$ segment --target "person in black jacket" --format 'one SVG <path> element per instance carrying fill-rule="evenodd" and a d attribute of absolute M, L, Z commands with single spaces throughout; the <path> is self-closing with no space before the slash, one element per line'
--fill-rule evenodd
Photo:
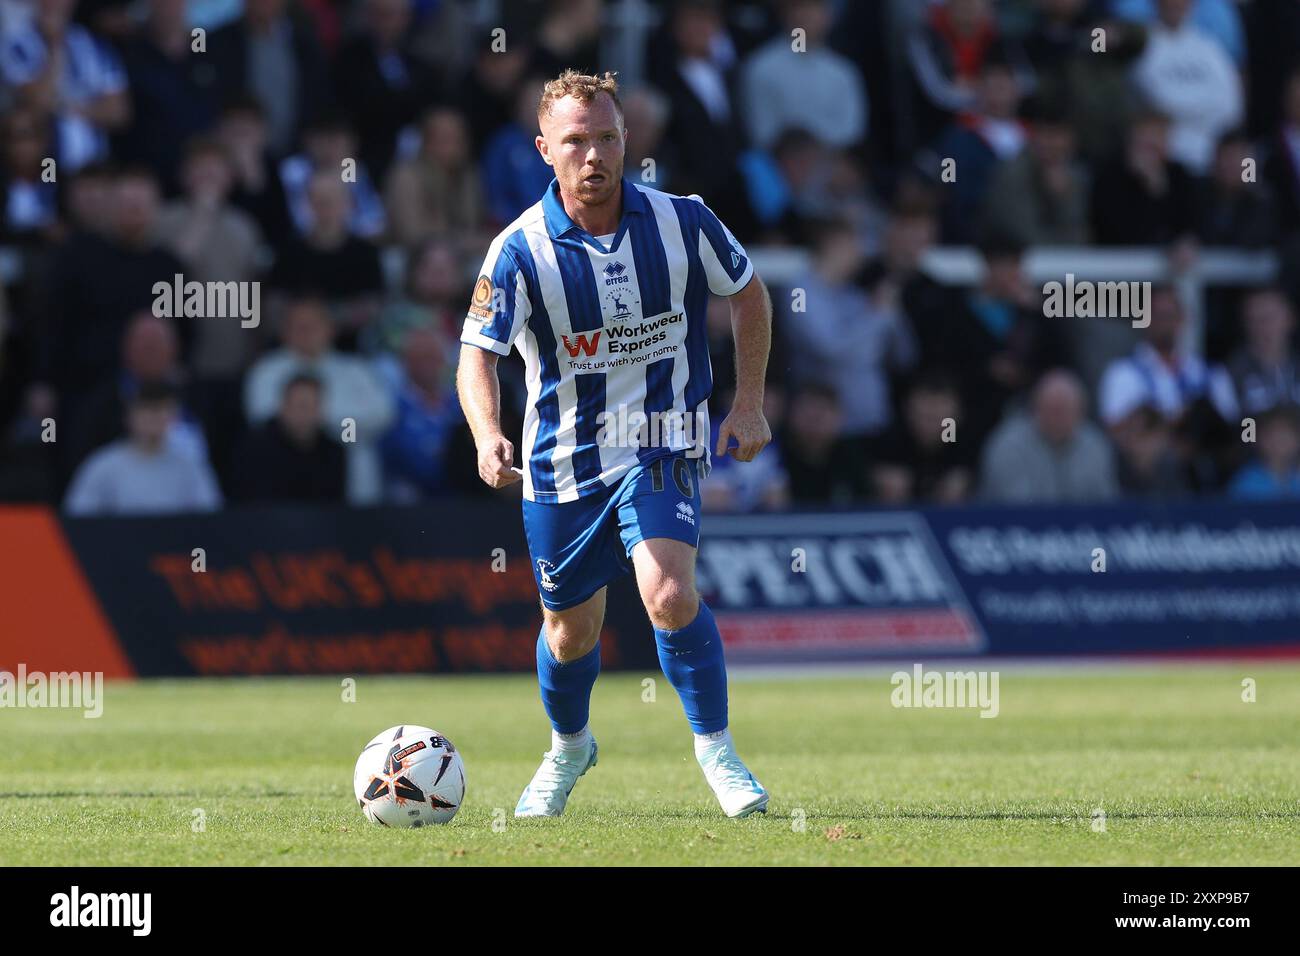
<path fill-rule="evenodd" d="M 331 438 L 320 425 L 321 382 L 305 372 L 295 376 L 286 384 L 278 414 L 249 434 L 237 459 L 230 499 L 250 503 L 297 501 L 302 502 L 342 502 L 344 498 L 346 465 L 342 446 Z"/>
<path fill-rule="evenodd" d="M 1130 128 L 1122 157 L 1102 170 L 1093 187 L 1091 216 L 1094 241 L 1101 245 L 1135 246 L 1144 245 L 1168 245 L 1193 238 L 1196 221 L 1196 198 L 1194 181 L 1168 154 L 1169 119 L 1157 112 L 1148 111 L 1136 118 Z"/>
<path fill-rule="evenodd" d="M 272 154 L 282 157 L 292 146 L 302 124 L 318 116 L 330 102 L 329 79 L 324 56 L 310 24 L 288 7 L 287 0 L 248 0 L 243 16 L 214 32 L 209 39 L 209 58 L 218 83 L 218 95 L 223 102 L 244 94 L 252 94 L 264 109 L 269 131 L 269 143 Z"/>

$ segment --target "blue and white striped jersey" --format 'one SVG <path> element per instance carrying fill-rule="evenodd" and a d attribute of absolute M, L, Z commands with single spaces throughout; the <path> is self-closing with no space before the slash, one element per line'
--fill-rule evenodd
<path fill-rule="evenodd" d="M 524 496 L 533 501 L 566 502 L 603 491 L 636 464 L 695 446 L 704 459 L 702 473 L 708 473 L 708 398 L 713 384 L 705 323 L 709 293 L 728 297 L 746 287 L 754 271 L 743 248 L 698 196 L 681 197 L 639 187 L 624 178 L 622 219 L 608 247 L 573 222 L 565 211 L 554 180 L 543 198 L 494 238 L 477 282 L 460 341 L 504 355 L 515 345 L 524 358 L 528 389 L 522 449 Z M 630 442 L 623 424 L 650 420 L 688 422 L 686 430 L 652 426 Z"/>

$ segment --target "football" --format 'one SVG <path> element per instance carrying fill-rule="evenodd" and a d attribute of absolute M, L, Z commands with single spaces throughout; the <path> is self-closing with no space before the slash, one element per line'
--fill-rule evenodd
<path fill-rule="evenodd" d="M 387 729 L 372 739 L 361 752 L 354 769 L 354 793 L 364 815 L 372 822 L 391 827 L 416 827 L 450 822 L 457 813 L 465 794 L 465 776 L 462 758 L 450 740 L 429 727 L 402 725 Z"/>

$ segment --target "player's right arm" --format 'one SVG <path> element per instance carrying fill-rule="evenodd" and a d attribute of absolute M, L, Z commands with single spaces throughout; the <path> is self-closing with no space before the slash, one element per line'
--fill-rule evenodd
<path fill-rule="evenodd" d="M 493 242 L 477 282 L 461 336 L 462 349 L 457 371 L 457 389 L 463 411 L 475 440 L 480 478 L 492 488 L 502 488 L 522 479 L 522 472 L 513 465 L 514 445 L 502 432 L 500 421 L 500 388 L 497 370 L 498 357 L 508 353 L 531 311 L 526 282 L 515 257 L 507 247 L 510 238 L 503 234 Z"/>
<path fill-rule="evenodd" d="M 490 487 L 501 488 L 521 479 L 522 473 L 513 468 L 514 447 L 503 434 L 500 424 L 500 391 L 497 370 L 498 355 L 474 345 L 462 344 L 457 373 L 457 388 L 462 408 L 476 443 L 478 474 Z"/>

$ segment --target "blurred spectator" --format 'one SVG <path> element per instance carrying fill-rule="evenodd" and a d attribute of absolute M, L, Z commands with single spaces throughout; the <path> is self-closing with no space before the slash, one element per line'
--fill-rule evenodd
<path fill-rule="evenodd" d="M 805 244 L 811 240 L 812 221 L 835 213 L 826 190 L 830 167 L 829 151 L 810 133 L 800 127 L 785 130 L 778 138 L 769 155 L 758 151 L 747 153 L 741 160 L 752 206 L 764 239 L 771 242 Z"/>
<path fill-rule="evenodd" d="M 311 211 L 311 230 L 301 239 L 292 241 L 279 256 L 268 280 L 274 290 L 294 295 L 315 294 L 326 299 L 339 322 L 345 348 L 354 349 L 359 332 L 377 316 L 384 288 L 384 278 L 377 247 L 350 232 L 351 192 L 335 173 L 322 170 L 312 176 L 308 189 L 308 200 Z"/>
<path fill-rule="evenodd" d="M 1025 245 L 1085 245 L 1089 237 L 1089 180 L 1076 149 L 1075 134 L 1065 114 L 1038 103 L 1030 128 L 1028 149 L 994 169 L 984 205 L 983 226 L 990 235 L 1005 236 Z"/>
<path fill-rule="evenodd" d="M 573 68 L 589 74 L 600 70 L 600 48 L 602 36 L 603 0 L 551 0 L 545 7 L 545 12 L 535 31 L 538 46 L 535 55 L 536 68 L 545 75 L 555 76 L 567 68 Z"/>
<path fill-rule="evenodd" d="M 432 327 L 452 341 L 458 339 L 465 312 L 465 302 L 469 300 L 468 278 L 456 246 L 448 237 L 432 236 L 408 250 L 405 272 L 405 287 L 402 293 L 385 303 L 376 322 L 369 329 L 362 342 L 366 352 L 400 353 L 407 333 L 414 328 Z"/>
<path fill-rule="evenodd" d="M 990 58 L 1001 58 L 1026 93 L 1031 80 L 1029 67 L 1000 33 L 991 0 L 934 0 L 908 39 L 907 50 L 914 80 L 919 91 L 918 107 L 922 138 L 927 139 L 955 116 L 978 109 L 980 78 Z"/>
<path fill-rule="evenodd" d="M 212 33 L 208 41 L 209 55 L 223 101 L 239 94 L 252 94 L 263 109 L 267 127 L 267 143 L 274 156 L 284 155 L 292 146 L 300 126 L 316 117 L 329 100 L 328 77 L 318 38 L 309 21 L 297 14 L 286 0 L 245 0 L 243 16 Z"/>
<path fill-rule="evenodd" d="M 1245 61 L 1245 37 L 1237 0 L 1192 0 L 1189 23 L 1216 42 L 1235 63 L 1240 64 Z M 1137 21 L 1147 24 L 1156 23 L 1161 13 L 1159 0 L 1113 0 L 1112 7 L 1113 14 L 1123 19 Z"/>
<path fill-rule="evenodd" d="M 627 141 L 625 155 L 625 175 L 638 184 L 664 190 L 672 188 L 672 176 L 677 164 L 677 153 L 672 142 L 665 138 L 670 115 L 669 100 L 652 87 L 644 86 L 632 90 L 622 97 Z"/>
<path fill-rule="evenodd" d="M 843 408 L 834 387 L 816 381 L 810 381 L 800 384 L 792 397 L 784 428 L 779 436 L 781 459 L 789 479 L 789 499 L 794 504 L 813 505 L 844 504 L 867 496 L 866 467 L 862 444 L 842 437 Z"/>
<path fill-rule="evenodd" d="M 960 394 L 954 381 L 942 373 L 933 372 L 921 375 L 908 390 L 901 418 L 878 445 L 872 475 L 877 499 L 885 504 L 900 505 L 914 502 L 961 503 L 973 492 L 977 447 L 973 439 L 964 437 L 957 429 L 962 417 Z"/>
<path fill-rule="evenodd" d="M 1203 183 L 1196 207 L 1197 221 L 1197 237 L 1201 243 L 1210 246 L 1234 246 L 1253 249 L 1261 249 L 1275 244 L 1278 238 L 1276 203 L 1267 184 L 1246 180 L 1246 160 L 1253 160 L 1252 144 L 1241 130 L 1226 133 L 1216 148 L 1214 162 L 1209 176 Z"/>
<path fill-rule="evenodd" d="M 867 96 L 858 67 L 826 45 L 835 15 L 829 0 L 785 0 L 780 7 L 785 30 L 750 55 L 742 67 L 743 106 L 750 139 L 761 148 L 771 147 L 782 132 L 793 127 L 803 127 L 829 147 L 850 147 L 860 144 L 867 137 L 868 119 Z"/>
<path fill-rule="evenodd" d="M 1045 318 L 1040 300 L 1026 282 L 1022 269 L 1023 249 L 1015 243 L 999 241 L 987 243 L 983 250 L 986 271 L 982 284 L 956 301 L 937 345 L 941 366 L 956 371 L 962 391 L 963 404 L 968 411 L 966 432 L 980 440 L 1001 417 L 1007 401 L 1024 394 L 1047 369 L 1071 365 L 1062 327 L 1057 320 Z"/>
<path fill-rule="evenodd" d="M 998 165 L 1015 159 L 1026 144 L 1026 129 L 1017 116 L 1021 92 L 1012 68 L 1003 58 L 988 58 L 983 64 L 975 87 L 976 95 L 971 111 L 963 114 L 938 140 L 924 165 L 934 173 L 934 180 L 943 182 L 943 234 L 946 242 L 963 243 L 978 239 L 978 216 L 993 174 Z M 955 176 L 950 179 L 941 178 L 947 163 Z"/>
<path fill-rule="evenodd" d="M 1278 405 L 1261 415 L 1258 425 L 1255 459 L 1241 469 L 1232 480 L 1228 490 L 1230 497 L 1242 500 L 1263 501 L 1300 500 L 1300 410 L 1290 405 Z"/>
<path fill-rule="evenodd" d="M 1144 339 L 1129 357 L 1116 360 L 1107 368 L 1100 383 L 1099 414 L 1108 428 L 1114 429 L 1136 409 L 1149 404 L 1158 410 L 1173 427 L 1177 450 L 1195 488 L 1201 492 L 1216 489 L 1240 456 L 1242 446 L 1232 423 L 1238 421 L 1238 406 L 1231 379 L 1224 368 L 1208 362 L 1184 345 L 1185 312 L 1175 292 L 1170 287 L 1156 287 L 1151 296 L 1149 322 Z"/>
<path fill-rule="evenodd" d="M 1221 46 L 1190 21 L 1192 0 L 1156 0 L 1158 15 L 1150 26 L 1146 48 L 1134 68 L 1134 83 L 1148 104 L 1169 116 L 1172 121 L 1169 143 L 1169 156 L 1196 175 L 1204 174 L 1212 164 L 1215 143 L 1221 135 L 1244 120 L 1244 101 L 1240 77 L 1231 59 Z"/>
<path fill-rule="evenodd" d="M 1284 234 L 1293 235 L 1300 230 L 1300 65 L 1288 75 L 1283 98 L 1283 123 L 1268 143 L 1268 153 L 1262 165 L 1264 179 L 1271 184 L 1276 198 L 1276 211 Z"/>
<path fill-rule="evenodd" d="M 855 438 L 879 434 L 891 422 L 890 372 L 908 369 L 916 360 L 916 346 L 899 306 L 899 287 L 890 279 L 882 278 L 869 295 L 852 281 L 863 266 L 862 250 L 851 227 L 843 221 L 828 221 L 821 228 L 814 250 L 811 268 L 794 282 L 795 293 L 802 292 L 802 310 L 793 310 L 787 317 L 789 338 L 801 344 L 793 355 L 793 374 L 798 382 L 817 380 L 834 388 L 839 398 L 842 433 Z"/>
<path fill-rule="evenodd" d="M 1182 167 L 1170 160 L 1167 152 L 1169 121 L 1160 113 L 1146 112 L 1135 118 L 1129 132 L 1123 157 L 1104 168 L 1098 176 L 1092 194 L 1091 215 L 1094 241 L 1103 245 L 1164 245 L 1191 238 L 1195 225 L 1195 189 L 1190 176 Z"/>
<path fill-rule="evenodd" d="M 0 146 L 3 150 L 3 167 L 0 171 L 0 237 L 10 241 L 38 241 L 42 238 L 55 238 L 59 230 L 59 203 L 57 180 L 53 166 L 47 169 L 45 161 L 50 154 L 50 126 L 35 110 L 18 109 L 0 116 Z"/>
<path fill-rule="evenodd" d="M 522 213 L 540 200 L 554 176 L 552 168 L 542 157 L 535 143 L 539 127 L 537 112 L 545 80 L 532 76 L 522 84 L 516 101 L 517 111 L 513 121 L 499 129 L 487 143 L 483 158 L 483 189 L 495 222 L 502 228 L 512 222 Z"/>
<path fill-rule="evenodd" d="M 146 386 L 161 384 L 173 389 L 174 415 L 166 437 L 168 445 L 178 452 L 206 462 L 208 453 L 203 427 L 189 404 L 187 373 L 180 361 L 180 350 L 175 328 L 171 321 L 143 311 L 134 315 L 125 330 L 120 348 L 121 366 L 117 374 L 88 395 L 82 414 L 68 423 L 64 445 L 70 466 L 80 462 L 96 449 L 121 437 L 131 399 Z"/>
<path fill-rule="evenodd" d="M 1038 82 L 1038 93 L 1059 103 L 1068 89 L 1068 72 L 1078 57 L 1089 49 L 1096 5 L 1092 0 L 1034 0 L 1035 18 L 1024 40 L 1024 50 Z"/>
<path fill-rule="evenodd" d="M 775 437 L 759 456 L 749 462 L 739 462 L 730 454 L 722 457 L 712 456 L 708 480 L 700 484 L 701 500 L 706 511 L 746 513 L 782 509 L 789 504 L 789 480 L 782 462 L 782 452 L 779 437 L 783 429 L 785 393 L 783 383 L 769 379 L 764 394 L 764 415 Z M 710 421 L 710 434 L 705 437 L 710 449 L 716 449 L 720 423 L 725 415 L 714 415 Z M 718 405 L 729 410 L 734 396 L 734 388 L 729 388 L 718 396 Z"/>
<path fill-rule="evenodd" d="M 120 155 L 129 161 L 146 164 L 157 173 L 168 193 L 178 187 L 183 145 L 194 136 L 211 132 L 217 123 L 216 76 L 204 52 L 195 52 L 184 0 L 149 0 L 147 18 L 141 31 L 126 43 L 123 55 L 129 86 L 132 119 L 121 140 Z"/>
<path fill-rule="evenodd" d="M 1169 421 L 1152 405 L 1139 406 L 1109 428 L 1118 456 L 1118 477 L 1121 490 L 1127 496 L 1146 498 L 1171 498 L 1186 494 L 1190 490 L 1175 442 L 1175 434 Z"/>
<path fill-rule="evenodd" d="M 185 281 L 212 282 L 248 282 L 256 276 L 263 256 L 263 240 L 254 221 L 243 211 L 232 207 L 228 201 L 233 181 L 233 170 L 225 150 L 214 139 L 196 139 L 186 146 L 183 170 L 184 197 L 165 206 L 158 219 L 157 233 L 161 241 L 183 264 Z M 257 334 L 231 318 L 203 317 L 195 326 L 190 361 L 199 377 L 226 380 L 239 376 L 251 359 Z"/>
<path fill-rule="evenodd" d="M 920 202 L 910 202 L 897 208 L 886 225 L 880 254 L 859 272 L 856 282 L 873 295 L 881 282 L 888 282 L 899 290 L 900 303 L 918 347 L 919 363 L 924 366 L 939 362 L 943 349 L 941 339 L 953 294 L 921 270 L 922 258 L 934 246 L 938 231 L 937 219 L 931 206 Z"/>
<path fill-rule="evenodd" d="M 345 489 L 346 465 L 343 448 L 322 426 L 322 387 L 319 380 L 306 372 L 292 375 L 284 386 L 277 414 L 248 434 L 237 457 L 231 500 L 255 503 L 280 502 L 343 502 Z"/>
<path fill-rule="evenodd" d="M 1100 501 L 1117 497 L 1118 487 L 1114 454 L 1103 432 L 1085 419 L 1086 399 L 1083 385 L 1073 373 L 1056 369 L 1043 377 L 1035 388 L 1029 412 L 1013 414 L 990 435 L 982 464 L 982 494 L 989 500 L 1011 503 Z"/>
<path fill-rule="evenodd" d="M 674 192 L 707 196 L 711 208 L 742 240 L 752 227 L 752 215 L 743 184 L 736 174 L 745 143 L 740 104 L 734 91 L 737 85 L 736 50 L 725 24 L 720 0 L 676 0 L 663 34 L 651 45 L 650 79 L 669 97 L 668 122 L 664 144 L 678 147 L 670 157 Z M 647 155 L 651 148 L 643 143 L 634 148 Z M 709 143 L 708 150 L 690 148 L 696 143 Z M 639 136 L 629 120 L 629 138 Z"/>
<path fill-rule="evenodd" d="M 252 216 L 267 241 L 278 247 L 289 238 L 293 230 L 283 186 L 270 154 L 267 138 L 268 133 L 264 111 L 254 98 L 242 97 L 232 101 L 223 110 L 216 135 L 231 160 L 234 177 L 231 203 Z"/>
<path fill-rule="evenodd" d="M 1129 357 L 1115 361 L 1106 371 L 1100 384 L 1099 411 L 1104 423 L 1112 427 L 1143 404 L 1155 407 L 1170 421 L 1177 423 L 1197 400 L 1206 399 L 1226 422 L 1235 420 L 1237 404 L 1231 379 L 1222 367 L 1209 364 L 1184 346 L 1183 335 L 1186 318 L 1185 311 L 1174 290 L 1168 286 L 1155 288 L 1151 295 L 1149 321 L 1143 340 Z"/>
<path fill-rule="evenodd" d="M 64 180 L 63 201 L 70 231 L 68 238 L 95 236 L 101 239 L 107 238 L 112 232 L 116 178 L 113 168 L 106 163 L 96 163 L 85 166 Z"/>
<path fill-rule="evenodd" d="M 361 27 L 341 48 L 333 64 L 334 88 L 356 131 L 360 146 L 360 158 L 379 182 L 387 175 L 400 130 L 416 119 L 423 105 L 431 98 L 434 82 L 430 72 L 412 50 L 412 0 L 363 0 Z"/>
<path fill-rule="evenodd" d="M 77 0 L 41 0 L 32 7 L 31 19 L 0 40 L 0 78 L 16 92 L 18 103 L 56 121 L 55 157 L 63 171 L 73 171 L 88 163 L 109 157 L 109 134 L 123 127 L 130 119 L 130 106 L 126 91 L 126 77 L 116 54 L 87 30 L 71 20 Z"/>
<path fill-rule="evenodd" d="M 1059 62 L 1058 71 L 1046 75 L 1042 93 L 1046 100 L 1064 104 L 1075 128 L 1079 150 L 1091 166 L 1104 166 L 1116 160 L 1122 154 L 1127 134 L 1135 118 L 1146 106 L 1134 95 L 1132 79 L 1133 66 L 1142 54 L 1146 43 L 1146 31 L 1141 25 L 1115 20 L 1088 18 L 1083 33 L 1080 52 Z M 1098 52 L 1104 38 L 1105 54 Z"/>
<path fill-rule="evenodd" d="M 127 436 L 92 454 L 77 471 L 64 502 L 65 510 L 72 516 L 156 514 L 218 510 L 222 500 L 214 477 L 206 461 L 176 448 L 167 440 L 178 409 L 172 387 L 161 382 L 144 385 L 130 400 L 127 415 Z"/>
<path fill-rule="evenodd" d="M 1230 361 L 1228 367 L 1242 414 L 1255 415 L 1281 404 L 1300 405 L 1300 377 L 1292 341 L 1295 319 L 1291 303 L 1279 289 L 1266 287 L 1249 293 L 1242 302 L 1243 323 L 1246 341 Z"/>
<path fill-rule="evenodd" d="M 245 378 L 244 403 L 247 420 L 255 426 L 276 415 L 287 383 L 294 375 L 305 372 L 316 377 L 324 387 L 320 424 L 332 435 L 349 433 L 348 420 L 352 423 L 345 449 L 348 461 L 347 498 L 351 504 L 373 504 L 383 495 L 378 445 L 393 416 L 392 401 L 365 360 L 336 351 L 333 346 L 334 327 L 324 301 L 303 297 L 288 304 L 283 323 L 283 346 L 259 358 Z"/>
<path fill-rule="evenodd" d="M 150 309 L 154 300 L 153 285 L 183 271 L 181 263 L 156 242 L 159 201 L 157 180 L 149 171 L 137 168 L 123 171 L 115 177 L 112 192 L 110 236 L 105 240 L 89 235 L 69 240 L 58 255 L 50 281 L 50 312 L 38 330 L 40 353 L 37 380 L 53 385 L 60 395 L 72 400 L 92 392 L 116 371 L 119 342 L 129 317 L 138 311 Z"/>
<path fill-rule="evenodd" d="M 351 198 L 348 228 L 355 235 L 372 240 L 386 232 L 384 205 L 366 167 L 358 158 L 357 141 L 352 129 L 342 117 L 332 116 L 313 121 L 303 132 L 304 152 L 286 158 L 280 165 L 279 172 L 289 210 L 296 227 L 301 234 L 311 232 L 313 212 L 308 190 L 313 177 L 319 173 L 329 174 L 347 185 Z"/>
<path fill-rule="evenodd" d="M 477 37 L 473 46 L 477 56 L 472 70 L 460 79 L 448 100 L 468 124 L 469 140 L 466 144 L 462 135 L 461 152 L 480 157 L 487 140 L 500 128 L 512 120 L 516 111 L 516 93 L 532 65 L 534 51 L 527 39 L 527 32 L 521 29 L 512 34 L 507 30 L 510 41 L 503 44 L 487 30 Z M 427 112 L 422 127 L 425 137 L 425 151 L 436 148 L 438 136 L 445 134 L 445 128 L 439 128 L 430 144 Z"/>
<path fill-rule="evenodd" d="M 478 254 L 486 216 L 485 202 L 479 172 L 473 160 L 464 117 L 458 110 L 448 107 L 436 107 L 426 112 L 421 125 L 422 138 L 419 155 L 395 165 L 386 187 L 386 199 L 392 239 L 404 244 L 411 244 L 435 232 L 455 235 Z M 536 107 L 534 103 L 533 118 L 536 122 Z M 541 198 L 539 193 L 532 202 Z"/>
<path fill-rule="evenodd" d="M 415 328 L 406 333 L 402 348 L 402 367 L 394 389 L 395 417 L 392 425 L 380 444 L 388 501 L 409 502 L 449 493 L 453 488 L 449 455 L 453 433 L 465 425 L 454 387 L 454 370 L 447 358 L 448 339 L 431 328 Z"/>

